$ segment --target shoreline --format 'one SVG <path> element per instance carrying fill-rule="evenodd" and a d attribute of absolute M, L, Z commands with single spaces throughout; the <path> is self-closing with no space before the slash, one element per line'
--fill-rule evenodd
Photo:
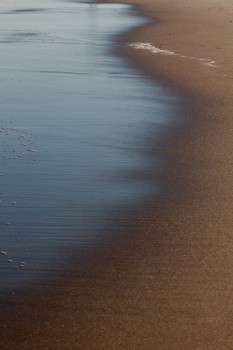
<path fill-rule="evenodd" d="M 232 62 L 233 4 L 229 1 L 208 1 L 195 3 L 191 1 L 179 1 L 175 4 L 171 1 L 145 1 L 142 6 L 141 1 L 133 1 L 145 15 L 154 18 L 155 22 L 126 35 L 124 43 L 145 42 L 161 49 L 175 52 L 175 55 L 154 54 L 149 50 L 134 50 L 124 46 L 121 52 L 134 61 L 136 66 L 147 74 L 177 89 L 190 98 L 184 107 L 191 125 L 180 129 L 170 137 L 167 147 L 159 150 L 170 162 L 170 174 L 165 174 L 165 178 L 173 185 L 174 191 L 170 198 L 170 203 L 165 203 L 162 213 L 154 214 L 151 232 L 159 231 L 161 240 L 159 244 L 164 254 L 158 264 L 160 270 L 155 273 L 152 288 L 156 296 L 151 298 L 151 304 L 156 300 L 158 305 L 154 306 L 153 312 L 158 314 L 154 322 L 154 343 L 144 348 L 179 349 L 232 349 L 233 344 L 232 329 L 232 282 L 231 273 L 233 266 L 233 259 L 231 248 L 233 240 L 232 233 L 233 222 L 230 214 L 233 208 L 232 181 L 230 176 L 232 164 L 232 127 L 231 117 L 233 110 L 233 66 Z M 206 66 L 200 58 L 216 62 L 216 67 Z M 162 297 L 156 290 L 156 284 L 161 287 Z M 157 247 L 152 252 L 161 254 Z M 145 251 L 149 252 L 149 242 Z M 150 264 L 149 258 L 144 267 Z"/>
<path fill-rule="evenodd" d="M 217 69 L 205 66 L 195 61 L 186 59 L 185 70 L 180 62 L 181 58 L 177 56 L 154 55 L 148 50 L 137 50 L 123 46 L 121 53 L 134 60 L 136 66 L 144 71 L 149 75 L 166 82 L 191 96 L 193 102 L 185 106 L 185 111 L 190 115 L 193 122 L 192 127 L 177 130 L 165 147 L 154 150 L 155 154 L 162 154 L 169 159 L 170 165 L 164 176 L 174 187 L 173 195 L 163 202 L 149 203 L 147 208 L 140 208 L 136 218 L 130 218 L 138 221 L 138 229 L 136 233 L 129 232 L 130 238 L 124 247 L 111 248 L 103 247 L 105 258 L 99 253 L 93 256 L 92 268 L 87 276 L 80 268 L 80 274 L 71 287 L 64 285 L 59 296 L 52 289 L 23 292 L 17 302 L 9 296 L 6 307 L 12 309 L 18 323 L 4 339 L 3 349 L 32 349 L 56 349 L 186 349 L 232 349 L 233 343 L 232 329 L 233 315 L 233 283 L 232 279 L 233 263 L 232 245 L 233 241 L 232 233 L 233 223 L 231 217 L 233 202 L 231 171 L 232 163 L 232 126 L 231 119 L 233 90 L 231 79 L 222 75 L 231 70 L 231 51 L 222 58 L 219 49 L 217 58 L 211 53 L 207 56 L 216 61 Z M 188 33 L 179 39 L 180 51 L 177 44 L 172 47 L 164 46 L 167 41 L 167 30 L 178 27 L 177 32 L 182 29 L 182 19 L 186 24 L 187 17 L 177 17 L 181 6 L 188 2 L 181 0 L 172 7 L 172 1 L 165 3 L 146 0 L 144 6 L 151 6 L 160 21 L 127 34 L 124 42 L 148 42 L 155 34 L 163 40 L 162 47 L 189 56 L 193 55 L 193 47 L 181 47 Z M 198 16 L 200 22 L 209 34 L 217 30 L 207 17 L 204 24 Z M 192 6 L 185 8 L 185 14 L 190 13 L 190 18 L 196 19 L 197 7 L 194 13 Z M 216 21 L 225 18 L 221 15 L 213 17 Z M 207 10 L 209 1 L 206 1 L 202 6 Z M 152 12 L 143 9 L 143 14 L 149 13 L 152 17 Z M 226 38 L 223 25 L 221 36 Z M 225 62 L 223 72 L 219 67 Z M 9 339 L 9 335 L 14 334 L 15 339 Z M 203 52 L 197 52 L 197 57 L 202 56 Z M 11 319 L 9 322 L 5 328 L 9 330 Z M 174 18 L 170 22 L 168 13 Z M 214 7 L 221 1 L 215 1 Z M 20 314 L 16 314 L 19 307 Z"/>

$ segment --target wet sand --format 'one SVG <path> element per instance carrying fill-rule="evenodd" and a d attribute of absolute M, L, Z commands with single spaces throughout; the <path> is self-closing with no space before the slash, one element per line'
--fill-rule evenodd
<path fill-rule="evenodd" d="M 232 171 L 233 143 L 232 138 L 233 58 L 233 1 L 175 1 L 159 1 L 145 0 L 139 8 L 144 14 L 157 18 L 157 22 L 127 35 L 124 41 L 128 43 L 145 42 L 180 55 L 153 54 L 150 50 L 137 50 L 132 47 L 124 47 L 121 53 L 132 59 L 132 63 L 157 79 L 159 78 L 184 92 L 189 97 L 182 110 L 188 121 L 184 128 L 176 130 L 164 146 L 154 148 L 154 154 L 163 155 L 169 164 L 163 176 L 169 185 L 168 195 L 159 200 L 144 204 L 132 213 L 131 219 L 120 215 L 118 221 L 125 220 L 129 223 L 129 230 L 114 238 L 112 243 L 93 253 L 91 261 L 87 256 L 88 264 L 74 263 L 75 268 L 63 279 L 66 283 L 23 291 L 4 297 L 5 316 L 1 319 L 1 349 L 146 349 L 233 349 L 233 343 L 233 233 L 233 189 Z M 186 57 L 204 58 L 215 62 L 216 67 L 206 65 L 204 61 Z M 137 230 L 131 231 L 132 222 L 137 224 Z"/>

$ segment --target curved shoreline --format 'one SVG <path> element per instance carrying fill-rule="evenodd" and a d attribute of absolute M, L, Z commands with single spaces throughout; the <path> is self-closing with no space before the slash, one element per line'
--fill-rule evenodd
<path fill-rule="evenodd" d="M 172 349 L 232 349 L 233 339 L 231 333 L 233 316 L 232 311 L 233 288 L 231 273 L 233 269 L 233 256 L 231 250 L 233 239 L 232 231 L 233 225 L 231 214 L 233 207 L 233 197 L 231 173 L 232 163 L 232 124 L 231 117 L 233 113 L 233 49 L 232 45 L 233 29 L 233 4 L 229 1 L 211 1 L 197 2 L 180 0 L 175 3 L 171 1 L 147 1 L 133 0 L 146 15 L 158 20 L 154 23 L 128 34 L 125 38 L 125 43 L 149 43 L 153 47 L 177 53 L 177 55 L 163 55 L 150 49 L 134 50 L 127 46 L 122 49 L 122 53 L 134 60 L 136 66 L 154 78 L 164 81 L 169 85 L 179 89 L 191 98 L 186 105 L 187 118 L 192 121 L 191 128 L 179 129 L 170 139 L 167 146 L 160 151 L 170 160 L 168 179 L 175 189 L 170 203 L 165 203 L 162 213 L 155 210 L 149 230 L 151 234 L 158 232 L 160 237 L 159 247 L 149 248 L 150 243 L 145 244 L 147 254 L 151 257 L 159 254 L 161 260 L 147 259 L 143 265 L 149 280 L 150 272 L 154 272 L 150 294 L 153 290 L 154 295 L 148 304 L 153 306 L 154 318 L 153 327 L 153 346 L 148 344 L 145 348 Z M 200 59 L 206 59 L 216 62 L 216 67 L 205 66 Z M 155 260 L 157 272 L 148 266 Z M 160 293 L 156 290 L 156 286 L 160 286 Z"/>
<path fill-rule="evenodd" d="M 232 137 L 232 80 L 224 76 L 228 68 L 231 72 L 231 51 L 223 58 L 218 52 L 218 57 L 210 56 L 220 67 L 225 62 L 225 69 L 213 69 L 189 60 L 184 69 L 178 57 L 153 56 L 148 50 L 135 50 L 125 45 L 120 52 L 135 60 L 136 65 L 147 72 L 151 76 L 162 79 L 193 97 L 192 102 L 186 106 L 186 113 L 192 116 L 193 123 L 192 128 L 178 130 L 165 147 L 153 151 L 165 155 L 170 161 L 169 171 L 164 175 L 173 185 L 173 196 L 162 203 L 150 203 L 147 208 L 140 208 L 138 215 L 138 232 L 133 233 L 133 240 L 116 251 L 105 247 L 105 257 L 93 256 L 93 268 L 87 276 L 81 272 L 79 277 L 69 289 L 66 285 L 60 296 L 50 290 L 46 301 L 45 289 L 35 295 L 31 291 L 20 296 L 21 302 L 27 304 L 30 297 L 30 310 L 24 309 L 18 317 L 13 349 L 37 349 L 151 349 L 228 349 L 232 349 L 233 341 L 232 331 L 233 313 L 233 283 L 232 279 L 233 263 L 232 247 L 233 243 L 233 224 L 232 220 L 233 200 L 231 171 L 233 142 Z M 153 24 L 139 29 L 126 35 L 124 42 L 150 42 L 156 45 L 150 38 L 155 35 L 154 29 L 159 37 L 163 31 L 165 38 L 170 22 L 165 13 L 174 10 L 172 29 L 180 26 L 183 17 L 176 18 L 179 7 L 187 3 L 183 0 L 176 3 L 176 9 L 172 8 L 172 2 L 153 4 L 152 0 L 148 0 L 155 13 L 161 20 L 159 26 Z M 8 302 L 17 317 L 17 305 L 10 296 Z M 191 44 L 190 48 L 183 47 L 182 54 L 193 56 Z M 205 18 L 204 28 L 212 24 Z M 190 18 L 196 19 L 195 14 L 191 8 Z M 45 307 L 48 303 L 50 310 L 49 318 Z M 11 349 L 5 342 L 2 349 Z M 31 323 L 41 321 L 37 327 Z M 223 25 L 222 36 L 226 37 Z M 176 53 L 182 51 L 172 47 Z M 209 28 L 211 34 L 214 28 Z"/>

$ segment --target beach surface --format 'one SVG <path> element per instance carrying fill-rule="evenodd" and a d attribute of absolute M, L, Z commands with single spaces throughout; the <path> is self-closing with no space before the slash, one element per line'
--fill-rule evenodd
<path fill-rule="evenodd" d="M 233 164 L 233 121 L 233 59 L 233 2 L 222 0 L 189 1 L 181 0 L 173 1 L 133 0 L 140 12 L 156 21 L 124 36 L 125 44 L 120 51 L 136 66 L 150 76 L 161 80 L 180 91 L 187 97 L 182 108 L 182 112 L 187 121 L 182 128 L 175 128 L 166 143 L 153 149 L 154 155 L 163 155 L 168 164 L 162 178 L 167 182 L 167 195 L 158 200 L 143 204 L 133 212 L 131 217 L 119 216 L 119 220 L 133 221 L 137 226 L 136 230 L 121 233 L 125 236 L 124 241 L 115 237 L 112 243 L 87 256 L 88 263 L 83 267 L 71 269 L 64 279 L 62 275 L 57 285 L 40 287 L 18 291 L 17 295 L 4 296 L 3 316 L 1 320 L 1 349 L 21 350 L 34 349 L 102 349 L 141 349 L 165 349 L 216 350 L 233 348 L 233 184 L 232 176 Z"/>

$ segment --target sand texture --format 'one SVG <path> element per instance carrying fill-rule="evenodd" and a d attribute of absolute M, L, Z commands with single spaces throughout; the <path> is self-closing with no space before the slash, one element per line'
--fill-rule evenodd
<path fill-rule="evenodd" d="M 132 0 L 144 15 L 157 19 L 157 23 L 150 24 L 126 35 L 123 39 L 126 45 L 122 47 L 121 54 L 126 55 L 133 64 L 155 78 L 166 82 L 186 95 L 182 111 L 187 120 L 185 127 L 175 129 L 166 145 L 154 148 L 155 153 L 163 156 L 169 163 L 163 176 L 169 185 L 169 192 L 164 199 L 142 205 L 128 220 L 136 222 L 138 229 L 127 233 L 123 244 L 121 239 L 114 238 L 113 244 L 92 255 L 89 268 L 71 271 L 66 284 L 52 289 L 40 288 L 19 292 L 17 299 L 14 294 L 4 298 L 5 317 L 1 321 L 1 350 L 53 349 L 96 350 L 136 350 L 216 350 L 233 349 L 233 142 L 233 1 L 215 0 L 206 1 L 182 0 L 173 1 L 167 0 Z M 131 43 L 151 43 L 143 49 L 132 47 Z M 153 52 L 153 47 L 175 53 Z"/>

